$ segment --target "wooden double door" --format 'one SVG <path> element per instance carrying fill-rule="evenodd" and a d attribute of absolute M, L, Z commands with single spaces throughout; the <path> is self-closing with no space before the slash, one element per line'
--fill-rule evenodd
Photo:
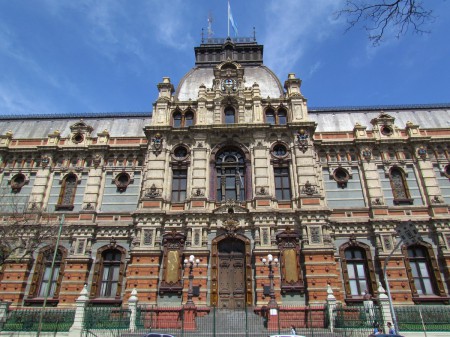
<path fill-rule="evenodd" d="M 228 238 L 219 242 L 218 247 L 218 292 L 219 308 L 229 308 L 227 309 L 244 308 L 246 301 L 246 277 L 245 244 L 243 241 L 233 238 Z"/>

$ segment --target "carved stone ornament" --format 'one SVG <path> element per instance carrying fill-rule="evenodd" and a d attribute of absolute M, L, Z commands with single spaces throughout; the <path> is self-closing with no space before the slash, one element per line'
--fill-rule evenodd
<path fill-rule="evenodd" d="M 373 200 L 372 198 L 372 202 L 371 200 L 372 205 L 384 205 L 383 199 L 381 198 L 374 198 Z"/>
<path fill-rule="evenodd" d="M 444 202 L 440 196 L 436 195 L 432 198 L 431 202 L 435 204 L 440 204 Z"/>
<path fill-rule="evenodd" d="M 114 237 L 111 237 L 110 242 L 108 245 L 108 248 L 111 249 L 115 249 L 117 247 L 117 243 Z"/>
<path fill-rule="evenodd" d="M 152 184 L 152 185 L 146 192 L 144 196 L 147 198 L 155 198 L 160 196 L 161 194 L 157 187 L 156 188 L 155 184 Z"/>
<path fill-rule="evenodd" d="M 160 154 L 162 150 L 163 140 L 162 135 L 159 133 L 158 133 L 151 139 L 152 143 L 153 151 L 156 156 Z"/>
<path fill-rule="evenodd" d="M 93 161 L 92 162 L 94 167 L 97 168 L 101 163 L 101 156 L 97 154 L 97 156 L 96 154 L 93 158 Z"/>
<path fill-rule="evenodd" d="M 268 195 L 268 191 L 267 191 L 266 187 L 259 187 L 261 188 L 257 188 L 256 191 L 256 195 L 258 195 L 263 196 Z"/>
<path fill-rule="evenodd" d="M 319 193 L 315 185 L 312 185 L 308 180 L 302 188 L 301 192 L 302 194 L 311 195 Z"/>
<path fill-rule="evenodd" d="M 41 157 L 41 164 L 42 168 L 46 168 L 49 164 L 50 162 L 50 158 L 47 156 L 45 155 Z"/>
<path fill-rule="evenodd" d="M 368 161 L 370 161 L 372 155 L 372 151 L 368 148 L 365 148 L 362 152 L 362 156 Z"/>
<path fill-rule="evenodd" d="M 417 150 L 417 154 L 421 159 L 425 160 L 427 155 L 427 151 L 425 147 L 421 147 Z"/>
<path fill-rule="evenodd" d="M 204 197 L 205 193 L 203 189 L 197 188 L 198 189 L 194 189 L 192 195 L 194 197 Z"/>
<path fill-rule="evenodd" d="M 297 134 L 296 136 L 299 149 L 304 153 L 308 148 L 308 140 L 309 136 L 306 130 L 304 129 L 300 129 Z"/>
<path fill-rule="evenodd" d="M 83 209 L 86 210 L 94 210 L 94 205 L 93 207 L 92 203 L 88 202 L 84 207 Z"/>
<path fill-rule="evenodd" d="M 228 237 L 236 237 L 239 226 L 239 222 L 234 219 L 230 216 L 224 222 L 222 226 L 225 231 L 225 235 Z"/>

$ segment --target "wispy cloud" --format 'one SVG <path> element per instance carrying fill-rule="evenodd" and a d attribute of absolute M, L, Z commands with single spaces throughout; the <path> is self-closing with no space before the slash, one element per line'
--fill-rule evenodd
<path fill-rule="evenodd" d="M 319 43 L 333 34 L 342 27 L 336 19 L 334 14 L 344 1 L 342 0 L 317 0 L 313 1 L 301 0 L 281 0 L 270 2 L 266 9 L 266 51 L 265 56 L 266 62 L 279 76 L 283 77 L 294 68 L 294 64 L 298 62 L 302 57 L 304 52 L 314 43 Z"/>

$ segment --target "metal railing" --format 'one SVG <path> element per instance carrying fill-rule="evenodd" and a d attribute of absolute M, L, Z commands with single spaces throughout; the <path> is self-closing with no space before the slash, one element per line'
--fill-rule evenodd
<path fill-rule="evenodd" d="M 443 332 L 450 331 L 450 307 L 445 305 L 415 305 L 413 306 L 407 306 L 395 307 L 395 314 L 396 312 L 400 332 L 412 331 L 441 331 Z"/>
<path fill-rule="evenodd" d="M 39 327 L 39 319 L 43 308 L 28 308 L 26 309 L 17 309 L 8 311 L 7 315 L 1 328 L 1 331 L 38 331 Z M 46 308 L 42 316 L 42 324 L 41 331 L 46 332 L 68 332 L 74 321 L 75 311 L 74 309 L 60 309 Z"/>

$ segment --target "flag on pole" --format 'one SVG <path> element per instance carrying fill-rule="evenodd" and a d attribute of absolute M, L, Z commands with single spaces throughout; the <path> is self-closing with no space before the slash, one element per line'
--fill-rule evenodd
<path fill-rule="evenodd" d="M 238 31 L 237 26 L 233 18 L 231 11 L 231 9 L 229 1 L 228 2 L 228 36 L 230 35 L 229 32 L 229 24 L 231 23 L 233 29 L 236 37 L 238 36 Z"/>

